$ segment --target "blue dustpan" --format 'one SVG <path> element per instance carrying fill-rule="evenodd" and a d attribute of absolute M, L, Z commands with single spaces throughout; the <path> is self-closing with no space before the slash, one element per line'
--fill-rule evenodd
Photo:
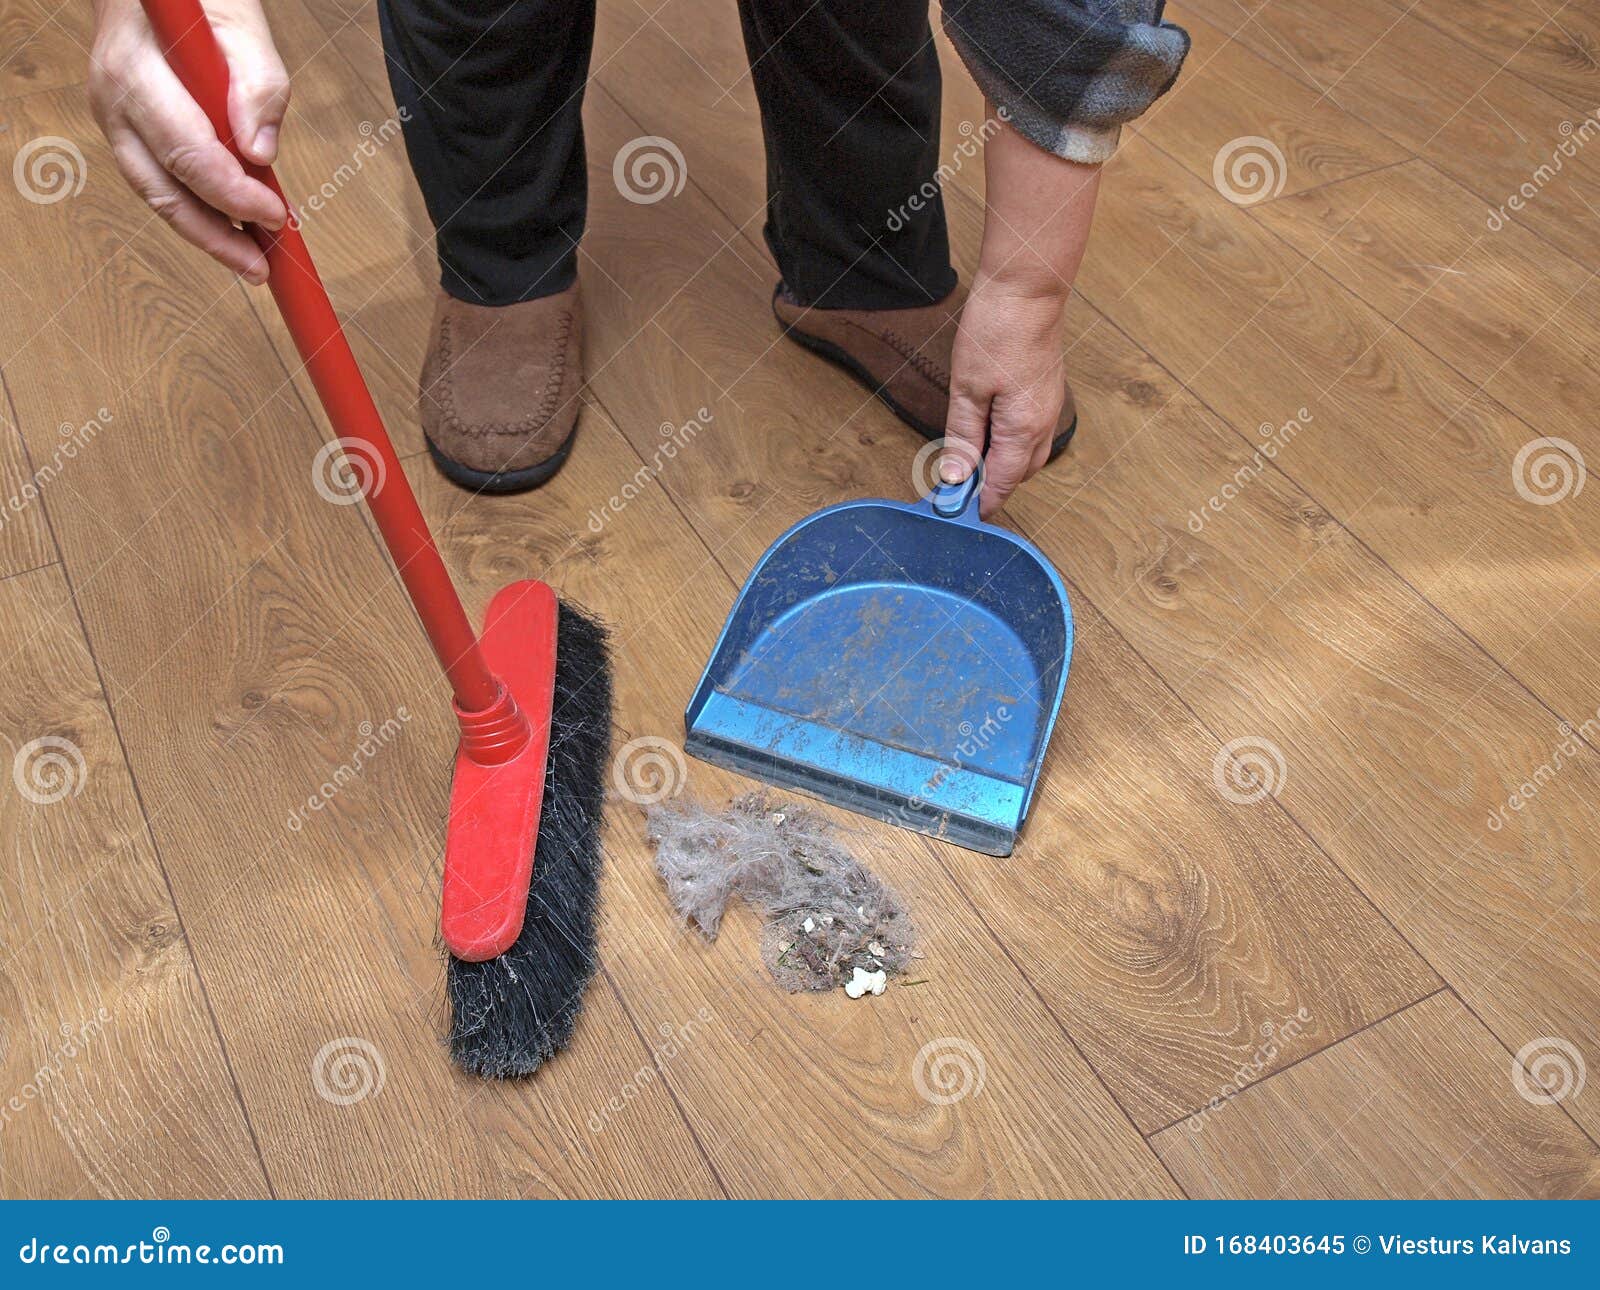
<path fill-rule="evenodd" d="M 976 474 L 960 485 L 941 484 L 918 504 L 866 499 L 829 507 L 796 524 L 767 551 L 746 581 L 686 712 L 686 752 L 783 787 L 799 789 L 842 807 L 993 855 L 1010 854 L 1027 812 L 1066 684 L 1073 639 L 1071 607 L 1058 573 L 1031 542 L 978 519 Z"/>

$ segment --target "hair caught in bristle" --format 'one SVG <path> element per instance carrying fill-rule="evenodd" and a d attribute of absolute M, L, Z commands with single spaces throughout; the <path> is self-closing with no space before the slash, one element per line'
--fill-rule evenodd
<path fill-rule="evenodd" d="M 607 636 L 603 625 L 563 602 L 560 606 L 549 756 L 525 922 L 516 943 L 503 955 L 480 963 L 449 958 L 448 991 L 452 1011 L 451 1054 L 463 1069 L 489 1079 L 528 1076 L 569 1042 L 585 991 L 597 967 L 595 932 L 601 861 L 600 836 L 610 735 L 612 696 Z"/>

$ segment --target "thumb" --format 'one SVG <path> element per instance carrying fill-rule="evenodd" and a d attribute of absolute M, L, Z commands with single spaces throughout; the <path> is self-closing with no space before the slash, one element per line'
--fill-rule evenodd
<path fill-rule="evenodd" d="M 939 478 L 948 483 L 958 483 L 966 479 L 982 462 L 988 434 L 991 397 L 952 387 L 939 468 Z"/>
<path fill-rule="evenodd" d="M 290 98 L 289 78 L 258 0 L 211 0 L 206 7 L 230 71 L 229 121 L 240 150 L 250 161 L 269 166 L 277 157 L 280 131 Z"/>

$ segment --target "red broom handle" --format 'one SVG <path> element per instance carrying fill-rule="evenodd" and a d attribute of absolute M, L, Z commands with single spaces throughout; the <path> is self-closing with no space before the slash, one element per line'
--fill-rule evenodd
<path fill-rule="evenodd" d="M 292 222 L 276 232 L 247 225 L 268 263 L 270 289 L 337 436 L 376 464 L 365 498 L 453 691 L 458 710 L 472 714 L 494 705 L 501 688 L 487 663 L 323 286 L 303 238 Z M 228 66 L 199 0 L 142 0 L 143 8 L 174 72 L 209 118 L 217 134 L 250 174 L 283 199 L 283 192 L 271 168 L 248 161 L 238 152 L 228 117 L 229 77 Z"/>

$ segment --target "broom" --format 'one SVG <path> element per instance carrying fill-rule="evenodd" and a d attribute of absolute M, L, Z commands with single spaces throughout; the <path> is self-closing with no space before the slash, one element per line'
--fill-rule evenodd
<path fill-rule="evenodd" d="M 268 263 L 270 288 L 346 456 L 363 466 L 365 499 L 452 690 L 460 730 L 446 839 L 440 929 L 450 956 L 451 1055 L 467 1071 L 494 1078 L 528 1075 L 567 1043 L 596 963 L 595 934 L 603 777 L 609 742 L 611 693 L 605 632 L 595 621 L 559 601 L 545 583 L 529 579 L 504 586 L 491 600 L 481 640 L 474 633 L 293 218 L 281 231 L 248 227 Z M 141 0 L 172 69 L 250 175 L 284 197 L 272 169 L 249 162 L 234 147 L 227 113 L 229 72 L 199 0 Z"/>

